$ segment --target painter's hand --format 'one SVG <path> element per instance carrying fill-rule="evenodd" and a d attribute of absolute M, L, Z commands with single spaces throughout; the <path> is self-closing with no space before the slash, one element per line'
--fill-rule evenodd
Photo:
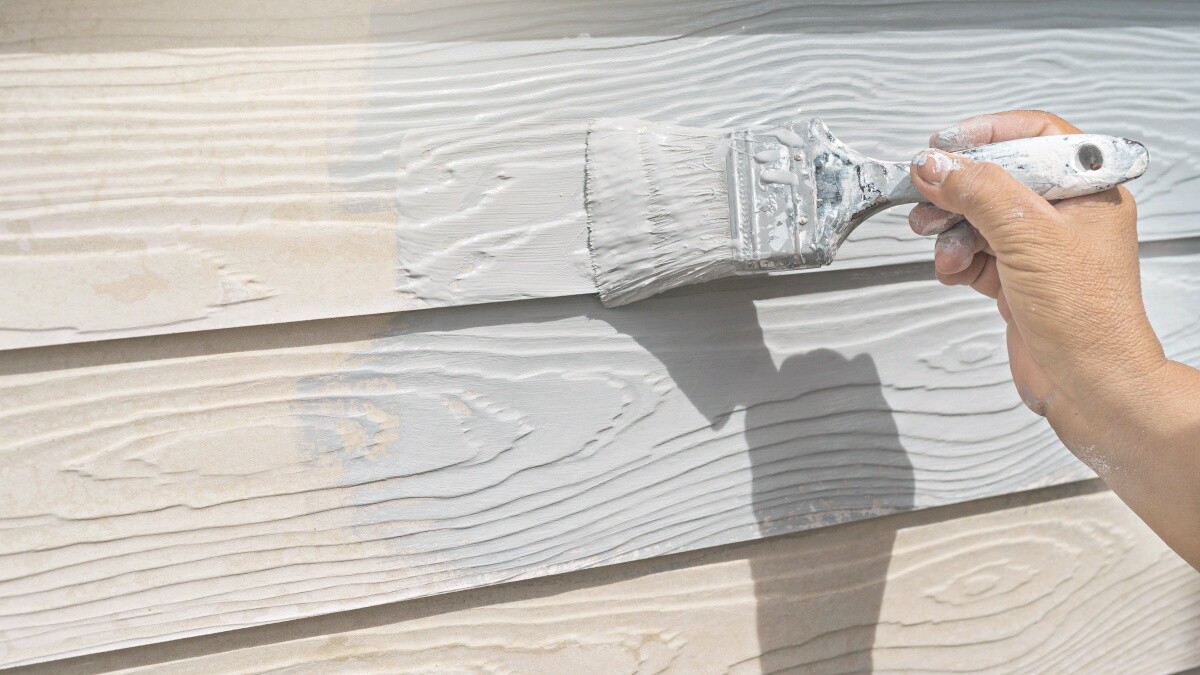
<path fill-rule="evenodd" d="M 949 285 L 967 285 L 995 299 L 1008 327 L 1007 338 L 1012 372 L 1021 397 L 1032 410 L 1048 417 L 1057 430 L 1069 418 L 1086 425 L 1079 415 L 1103 415 L 1103 400 L 1120 406 L 1118 392 L 1134 386 L 1165 363 L 1161 347 L 1146 318 L 1141 298 L 1136 229 L 1136 208 L 1130 193 L 1121 187 L 1093 195 L 1049 203 L 995 165 L 941 153 L 1024 137 L 1081 133 L 1077 128 L 1048 112 L 1014 111 L 971 118 L 931 138 L 932 148 L 915 157 L 911 170 L 914 185 L 932 204 L 917 205 L 910 214 L 910 225 L 920 235 L 938 234 L 935 262 L 938 279 Z"/>

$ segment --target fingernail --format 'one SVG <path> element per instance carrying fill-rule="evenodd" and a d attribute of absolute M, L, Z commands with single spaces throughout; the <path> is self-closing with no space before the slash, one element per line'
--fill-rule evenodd
<path fill-rule="evenodd" d="M 918 175 L 925 181 L 933 185 L 940 185 L 950 173 L 960 165 L 957 161 L 945 153 L 938 150 L 930 149 L 918 153 L 912 162 Z"/>
<path fill-rule="evenodd" d="M 991 126 L 992 120 L 989 114 L 969 118 L 955 125 L 942 130 L 936 133 L 932 140 L 933 147 L 950 152 L 961 151 L 985 143 L 991 134 Z"/>
<path fill-rule="evenodd" d="M 935 133 L 933 146 L 939 150 L 947 150 L 951 153 L 956 150 L 965 150 L 971 147 L 970 134 L 966 130 L 962 129 L 962 125 L 958 124 Z"/>

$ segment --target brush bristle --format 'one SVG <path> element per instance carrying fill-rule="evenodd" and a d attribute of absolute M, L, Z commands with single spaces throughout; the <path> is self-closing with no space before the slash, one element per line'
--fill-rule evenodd
<path fill-rule="evenodd" d="M 733 275 L 726 159 L 729 148 L 727 132 L 660 125 L 631 118 L 594 121 L 588 132 L 585 177 L 585 198 L 594 281 L 604 306 L 613 307 L 633 302 L 676 287 Z"/>

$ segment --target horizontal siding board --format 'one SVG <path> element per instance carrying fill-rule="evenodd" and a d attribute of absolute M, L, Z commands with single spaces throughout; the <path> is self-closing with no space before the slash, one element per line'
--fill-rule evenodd
<path fill-rule="evenodd" d="M 878 31 L 884 19 L 889 30 L 906 31 L 990 29 L 1071 29 L 1109 27 L 1177 27 L 1200 22 L 1200 12 L 1190 0 L 1153 0 L 1133 12 L 1124 0 L 1094 0 L 1085 12 L 1070 12 L 1037 0 L 851 0 L 835 3 L 807 0 L 784 3 L 773 0 L 703 0 L 646 4 L 637 0 L 608 0 L 602 3 L 560 3 L 550 13 L 536 0 L 468 2 L 464 0 L 346 0 L 333 8 L 320 0 L 292 0 L 285 11 L 250 0 L 217 0 L 199 5 L 187 0 L 131 0 L 118 5 L 102 0 L 47 0 L 36 5 L 8 0 L 2 3 L 6 20 L 6 33 L 0 40 L 0 52 L 81 53 L 210 48 L 272 47 L 363 42 L 364 36 L 387 41 L 547 40 L 581 36 L 606 37 L 783 33 L 845 34 Z M 464 8 L 470 8 L 470 20 L 464 20 Z"/>
<path fill-rule="evenodd" d="M 550 21 L 536 3 L 385 3 L 357 19 L 351 6 L 301 2 L 274 23 L 238 2 L 172 11 L 132 3 L 105 14 L 110 3 L 54 2 L 37 13 L 5 4 L 11 27 L 0 62 L 0 85 L 9 93 L 0 112 L 0 291 L 0 349 L 458 305 L 590 293 L 581 208 L 582 120 L 629 115 L 696 126 L 767 125 L 804 113 L 822 115 L 855 149 L 898 160 L 924 144 L 928 132 L 967 114 L 1014 107 L 1052 108 L 1092 131 L 1128 135 L 1147 142 L 1154 156 L 1150 173 L 1135 186 L 1145 239 L 1200 235 L 1194 189 L 1200 125 L 1194 117 L 1200 12 L 1187 3 L 1104 4 L 1089 18 L 1060 18 L 1038 3 L 972 3 L 963 11 L 971 31 L 945 25 L 942 3 L 858 3 L 850 10 L 806 3 L 689 3 L 681 1 L 602 8 L 578 2 Z M 910 234 L 897 213 L 861 227 L 838 260 L 841 269 L 928 259 L 931 244 Z M 938 59 L 912 47 L 916 43 L 938 45 Z"/>
<path fill-rule="evenodd" d="M 317 673 L 348 669 L 376 672 L 668 673 L 849 672 L 1003 673 L 1026 672 L 1141 674 L 1175 672 L 1200 665 L 1195 636 L 1200 627 L 1200 578 L 1111 493 L 1100 492 L 950 519 L 919 522 L 908 514 L 733 547 L 469 592 L 205 638 L 192 644 L 133 650 L 78 661 L 51 663 L 25 672 L 70 675 L 101 672 L 174 673 Z"/>
<path fill-rule="evenodd" d="M 45 660 L 226 630 L 660 555 L 1091 477 L 1011 391 L 1001 324 L 990 301 L 968 291 L 862 271 L 820 275 L 823 291 L 791 279 L 722 282 L 707 289 L 688 289 L 617 311 L 604 311 L 590 298 L 568 298 L 27 350 L 0 353 L 0 481 L 13 488 L 0 509 L 0 630 L 5 632 L 4 664 Z M 1174 357 L 1200 364 L 1197 257 L 1179 254 L 1146 259 L 1143 284 L 1153 320 Z"/>

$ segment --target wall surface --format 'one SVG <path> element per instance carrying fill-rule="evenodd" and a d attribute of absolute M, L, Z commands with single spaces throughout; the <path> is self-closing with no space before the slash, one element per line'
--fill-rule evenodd
<path fill-rule="evenodd" d="M 63 675 L 105 672 L 236 673 L 412 672 L 622 673 L 893 672 L 960 673 L 1037 672 L 1078 673 L 1170 673 L 1200 663 L 1200 576 L 1163 545 L 1113 494 L 1086 483 L 1074 489 L 1055 488 L 930 512 L 898 515 L 813 532 L 432 598 L 49 664 L 18 672 Z"/>
<path fill-rule="evenodd" d="M 990 300 L 932 281 L 931 242 L 914 237 L 896 212 L 861 227 L 833 268 L 789 277 L 722 280 L 607 311 L 595 300 L 586 261 L 582 211 L 583 128 L 589 118 L 626 115 L 700 127 L 757 124 L 819 114 L 853 147 L 883 158 L 909 157 L 934 130 L 968 114 L 1017 107 L 1050 108 L 1091 131 L 1136 137 L 1151 147 L 1151 172 L 1130 187 L 1139 201 L 1145 300 L 1170 356 L 1200 366 L 1200 120 L 1200 6 L 1187 2 L 1094 2 L 1082 16 L 1043 2 L 758 1 L 564 2 L 107 2 L 0 2 L 0 532 L 0 664 L 103 669 L 138 665 L 233 671 L 346 663 L 388 669 L 485 668 L 551 672 L 582 661 L 605 673 L 713 663 L 745 673 L 808 664 L 831 670 L 1001 668 L 1154 673 L 1199 664 L 1193 575 L 1108 494 L 1083 495 L 1071 484 L 1093 478 L 1012 391 L 1001 323 Z M 1052 486 L 1033 506 L 947 507 Z M 381 617 L 385 606 L 408 618 L 355 625 L 321 617 Z M 822 528 L 819 532 L 738 547 L 738 543 Z M 807 633 L 782 626 L 800 614 Z"/>
<path fill-rule="evenodd" d="M 593 292 L 586 258 L 582 203 L 583 129 L 588 118 L 630 116 L 695 126 L 766 124 L 818 114 L 856 150 L 895 160 L 912 156 L 931 132 L 968 114 L 1020 107 L 1050 108 L 1092 131 L 1135 137 L 1153 148 L 1152 169 L 1138 185 L 1145 239 L 1200 235 L 1194 192 L 1200 149 L 1194 73 L 1200 71 L 1200 10 L 1190 3 L 1089 3 L 1085 18 L 1047 2 L 916 3 L 891 1 L 836 3 L 725 0 L 645 2 L 508 1 L 276 3 L 269 10 L 248 2 L 128 2 L 117 8 L 102 0 L 3 3 L 0 86 L 11 93 L 0 112 L 2 127 L 0 271 L 10 286 L 0 310 L 0 347 L 15 347 Z M 892 214 L 862 227 L 840 256 L 840 268 L 927 260 L 930 248 Z"/>

